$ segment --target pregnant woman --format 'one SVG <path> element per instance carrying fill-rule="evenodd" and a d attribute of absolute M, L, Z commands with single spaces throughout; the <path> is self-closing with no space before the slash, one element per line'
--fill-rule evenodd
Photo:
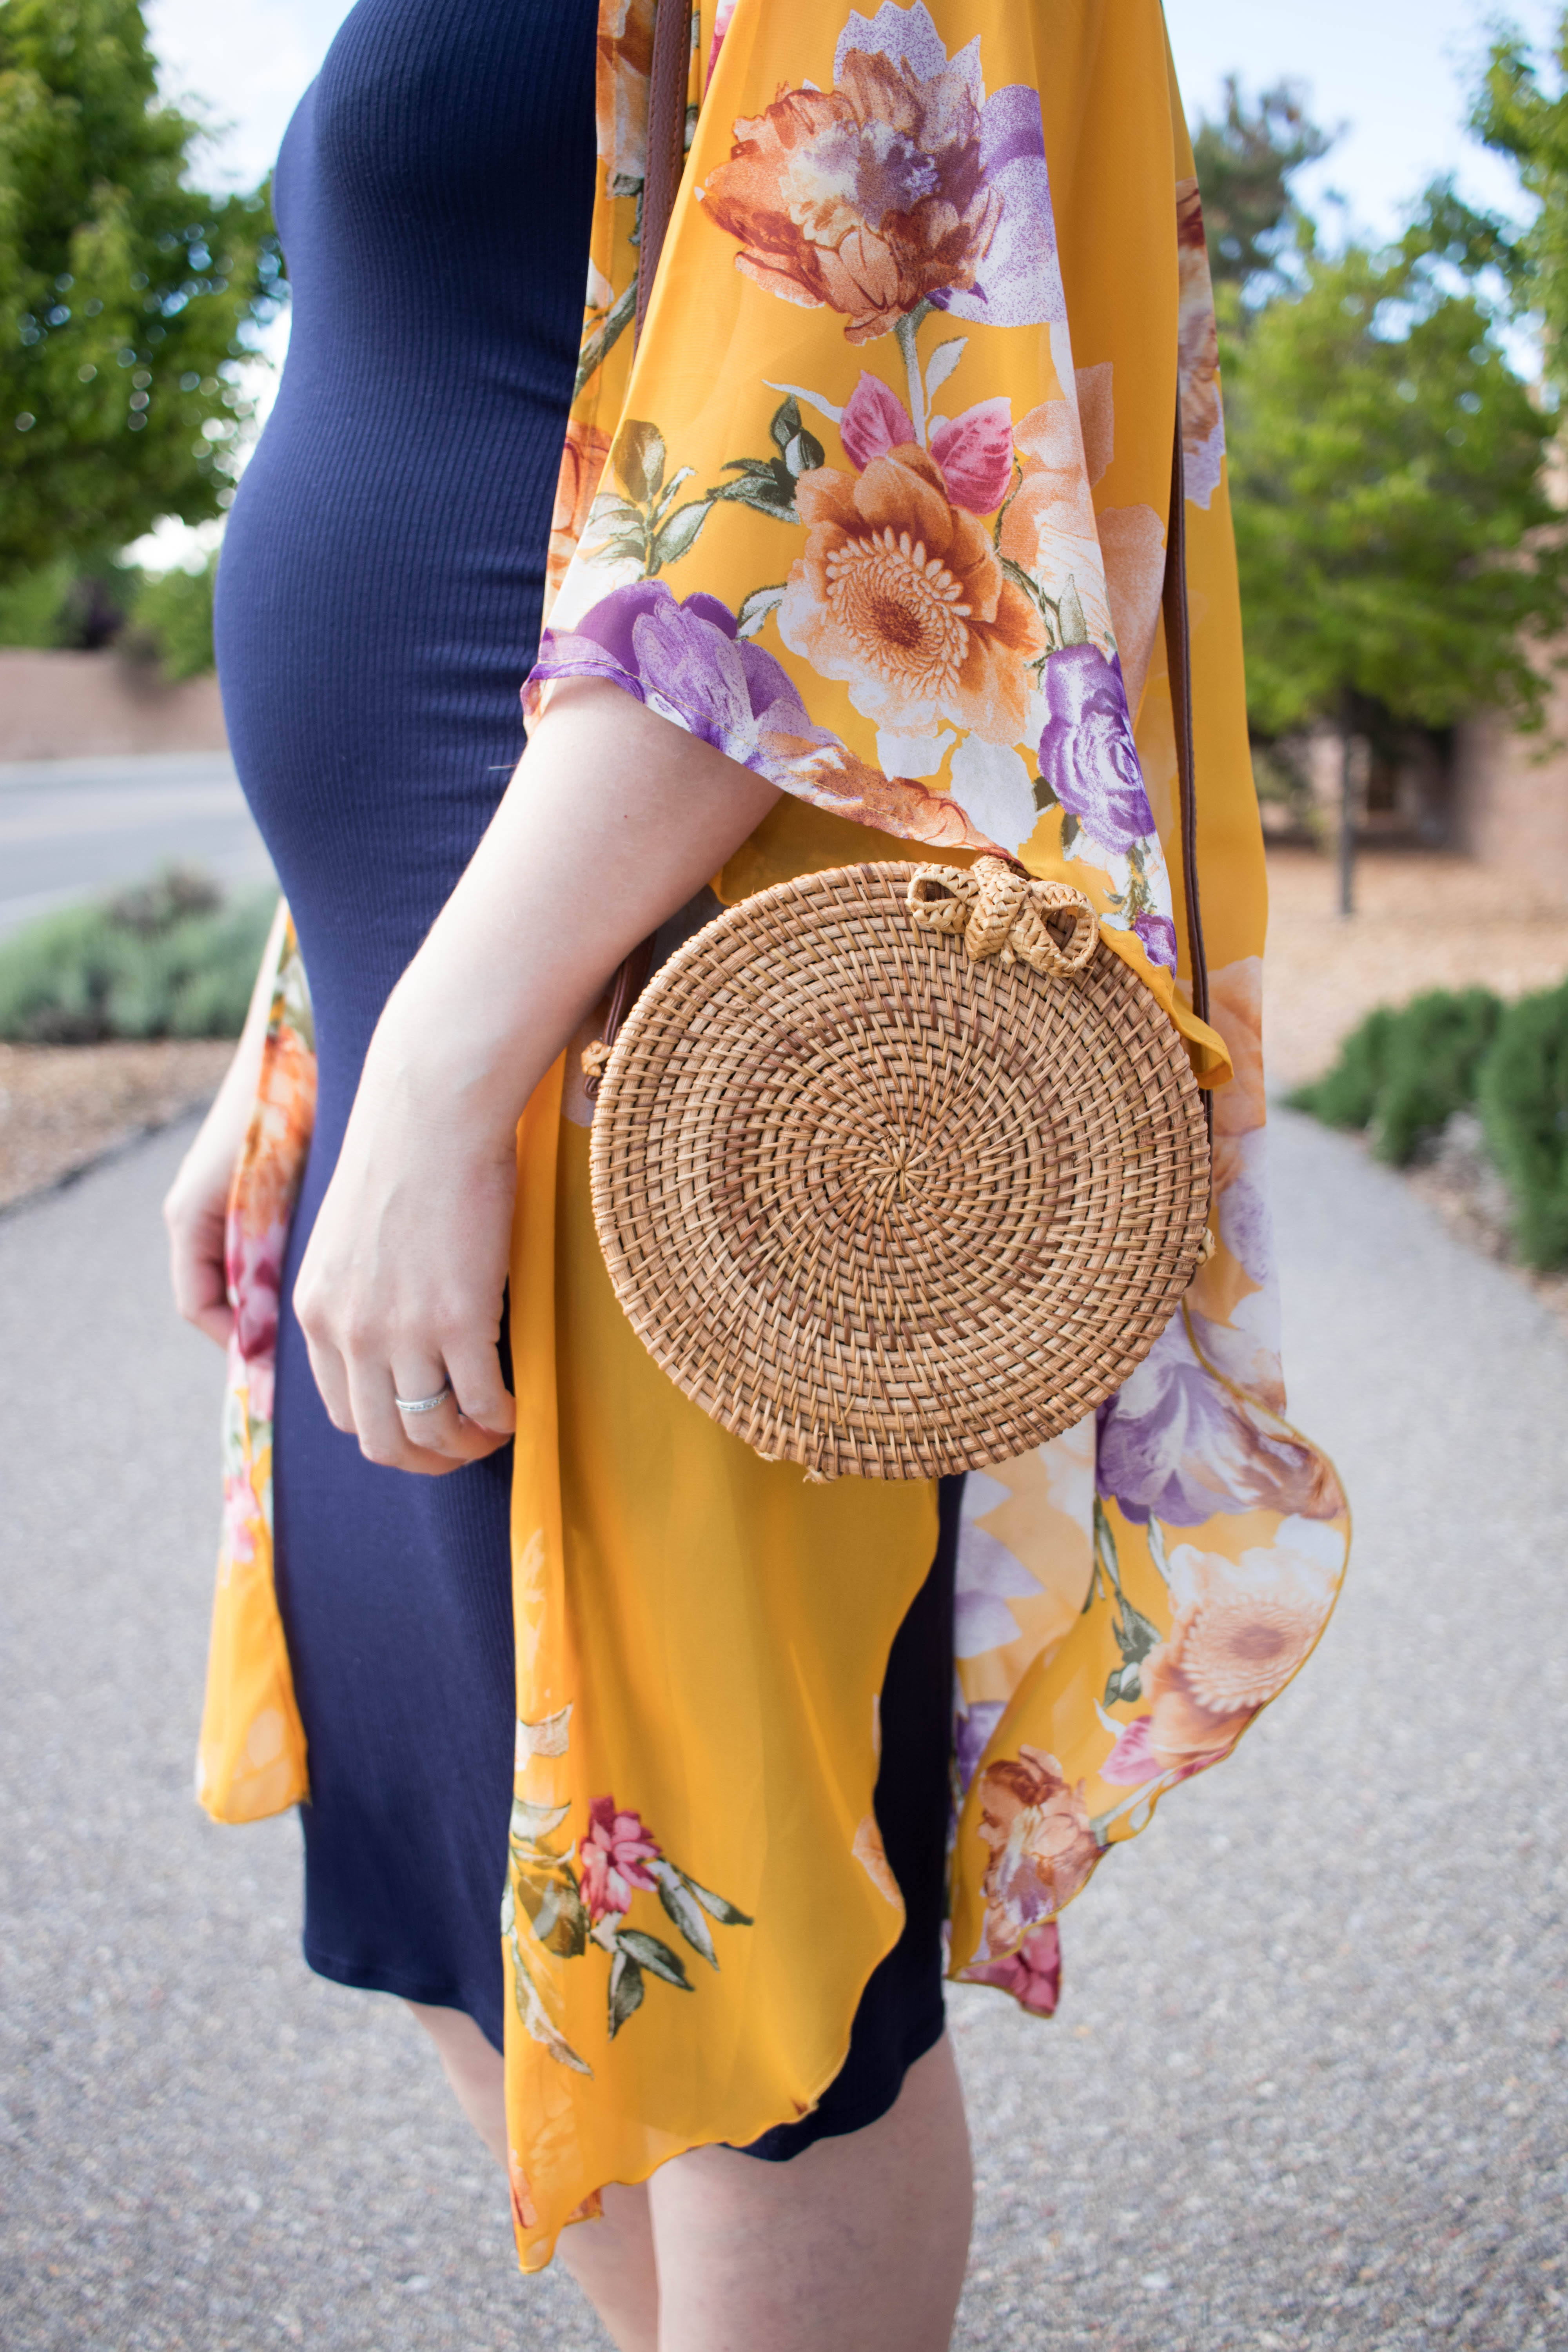
<path fill-rule="evenodd" d="M 1329 1466 L 1280 1420 L 1260 1180 L 1256 980 L 1262 917 L 1202 226 L 1156 0 L 912 1 L 728 0 L 693 28 L 640 0 L 358 0 L 286 135 L 275 197 L 295 308 L 283 385 L 231 515 L 219 578 L 218 659 L 236 761 L 287 897 L 234 1068 L 169 1198 L 177 1301 L 230 1350 L 229 1503 L 203 1747 L 203 1800 L 230 1821 L 302 1804 L 306 1958 L 325 1976 L 409 2002 L 509 2179 L 523 2266 L 562 2252 L 622 2347 L 942 2347 L 962 2279 L 971 2207 L 965 2124 L 942 2010 L 943 1968 L 1049 2012 L 1060 1977 L 1056 1915 L 1166 1788 L 1224 1756 L 1316 1641 L 1343 1564 L 1342 1505 Z M 607 979 L 637 941 L 792 875 L 885 856 L 963 861 L 996 848 L 1089 893 L 1106 935 L 1175 1020 L 1217 1104 L 1217 1249 L 1156 1353 L 1093 1426 L 964 1481 L 812 1485 L 714 1427 L 656 1370 L 615 1305 L 589 1219 L 583 1049 L 601 1030 Z M 1173 847 L 1172 698 L 1157 626 L 1178 415 L 1192 566 L 1214 1026 L 1194 1018 L 1166 856 Z M 689 150 L 646 322 L 633 319 L 651 199 L 648 88 L 658 37 L 680 42 Z"/>

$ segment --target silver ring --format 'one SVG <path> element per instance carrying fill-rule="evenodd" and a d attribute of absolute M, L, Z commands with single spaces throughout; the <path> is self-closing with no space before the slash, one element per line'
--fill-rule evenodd
<path fill-rule="evenodd" d="M 417 1414 L 431 1412 L 450 1399 L 453 1393 L 451 1386 L 448 1381 L 436 1393 L 422 1400 L 405 1400 L 395 1395 L 395 1402 L 399 1412 L 407 1414 Z"/>

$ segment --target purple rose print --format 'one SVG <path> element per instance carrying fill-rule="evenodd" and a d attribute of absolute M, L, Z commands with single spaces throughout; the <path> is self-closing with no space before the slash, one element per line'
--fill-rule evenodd
<path fill-rule="evenodd" d="M 858 89 L 855 57 L 891 68 L 903 101 L 900 117 L 913 117 L 912 138 L 901 119 L 882 138 L 889 157 L 908 140 L 910 155 L 925 166 L 919 195 L 944 205 L 944 236 L 951 240 L 953 222 L 977 224 L 955 283 L 930 270 L 921 289 L 931 303 L 953 316 L 1006 327 L 1055 322 L 1066 318 L 1038 93 L 1026 84 L 1011 84 L 985 97 L 977 37 L 949 59 L 943 40 L 922 0 L 908 7 L 885 0 L 872 16 L 851 13 L 836 48 L 835 82 L 841 89 Z M 910 218 L 920 217 L 906 194 L 903 203 Z"/>
<path fill-rule="evenodd" d="M 546 629 L 531 684 L 562 677 L 594 676 L 607 677 L 700 740 L 713 744 L 740 763 L 767 775 L 782 766 L 781 738 L 797 753 L 806 744 L 831 745 L 832 734 L 812 724 L 785 670 L 766 650 L 740 639 L 734 616 L 718 598 L 700 593 L 680 603 L 662 582 L 644 582 L 619 588 L 595 604 L 570 632 Z"/>
<path fill-rule="evenodd" d="M 960 1696 L 954 1717 L 955 1757 L 960 1787 L 966 1792 L 1005 1709 L 1002 1702 L 978 1701 L 965 1706 Z"/>
<path fill-rule="evenodd" d="M 1136 751 L 1118 656 L 1108 661 L 1098 646 L 1085 643 L 1067 646 L 1050 655 L 1042 676 L 1048 715 L 1039 740 L 1040 776 L 1098 847 L 1123 855 L 1156 830 Z"/>
<path fill-rule="evenodd" d="M 1215 1515 L 1262 1507 L 1307 1517 L 1330 1517 L 1342 1507 L 1342 1495 L 1327 1461 L 1221 1384 L 1196 1358 L 1180 1319 L 1168 1326 L 1145 1360 L 1099 1412 L 1096 1480 L 1100 1494 L 1117 1502 L 1127 1519 L 1142 1526 L 1152 1517 L 1170 1526 L 1196 1527 Z"/>
<path fill-rule="evenodd" d="M 1141 941 L 1151 962 L 1174 971 L 1177 965 L 1177 941 L 1173 921 L 1166 916 L 1144 912 L 1134 919 L 1132 929 Z"/>

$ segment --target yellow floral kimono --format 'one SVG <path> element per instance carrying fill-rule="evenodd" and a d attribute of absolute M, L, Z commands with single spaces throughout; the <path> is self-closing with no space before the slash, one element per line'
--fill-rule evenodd
<path fill-rule="evenodd" d="M 1158 0 L 726 0 L 693 31 L 686 164 L 644 333 L 632 334 L 655 0 L 601 0 L 598 83 L 599 181 L 581 358 L 550 546 L 552 604 L 526 700 L 535 716 L 561 677 L 600 676 L 783 787 L 784 799 L 714 884 L 727 902 L 794 874 L 887 855 L 952 860 L 996 847 L 1089 893 L 1107 938 L 1171 1011 L 1215 1099 L 1215 1251 L 1152 1355 L 1098 1416 L 1043 1448 L 969 1475 L 958 1569 L 950 1970 L 1048 2015 L 1058 1998 L 1058 1914 L 1171 1787 L 1222 1759 L 1314 1647 L 1344 1572 L 1348 1519 L 1332 1467 L 1284 1422 L 1265 1173 L 1258 996 L 1266 887 L 1248 754 L 1214 320 L 1197 191 Z M 510 1305 L 520 1413 L 512 1510 L 518 1714 L 510 1874 L 501 1901 L 513 2210 L 522 2267 L 542 2266 L 563 2225 L 695 2144 L 746 2141 L 809 2110 L 841 2066 L 858 1996 L 902 1922 L 873 1816 L 879 1688 L 891 1641 L 936 1549 L 935 1489 L 852 1479 L 817 1486 L 717 1430 L 653 1366 L 614 1302 L 588 1213 L 586 1101 L 573 1047 L 521 1121 Z M 306 1770 L 270 1591 L 266 1521 L 269 1328 L 266 1303 L 237 1335 L 229 1508 L 202 1763 L 203 1799 L 221 1819 L 250 1818 L 306 1794 Z M 1185 474 L 1202 890 L 1214 1025 L 1193 1017 L 1180 888 L 1174 736 L 1160 612 L 1177 401 Z M 231 1222 L 231 1269 L 275 1293 L 292 1154 L 302 1150 L 305 1018 L 284 986 Z"/>

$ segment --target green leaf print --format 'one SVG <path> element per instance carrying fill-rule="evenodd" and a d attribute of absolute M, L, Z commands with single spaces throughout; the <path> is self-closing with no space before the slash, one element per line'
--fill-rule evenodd
<path fill-rule="evenodd" d="M 601 325 L 581 348 L 573 396 L 574 401 L 636 315 L 637 286 L 635 278 L 616 299 Z"/>
<path fill-rule="evenodd" d="M 716 1970 L 719 1965 L 711 1933 L 702 1911 L 679 1871 L 662 1858 L 649 1865 L 658 1885 L 659 1897 L 665 1910 L 691 1948 Z"/>
<path fill-rule="evenodd" d="M 613 1959 L 608 1986 L 609 2037 L 613 2040 L 621 2028 L 641 2005 L 646 1994 L 642 1971 L 636 1959 L 624 1950 L 617 1949 Z"/>
<path fill-rule="evenodd" d="M 563 1878 L 542 1886 L 528 1882 L 520 1871 L 517 1878 L 524 1907 L 529 1913 L 534 1936 L 542 1945 L 562 1958 L 579 1957 L 585 1950 L 590 1922 L 574 1877 L 568 1870 Z M 530 1892 L 539 1896 L 535 1904 L 529 1903 Z"/>
<path fill-rule="evenodd" d="M 742 602 L 737 617 L 739 636 L 743 639 L 752 637 L 759 632 L 769 614 L 782 604 L 785 592 L 784 586 L 781 584 L 763 587 L 751 592 Z"/>
<path fill-rule="evenodd" d="M 533 1845 L 539 1844 L 564 1822 L 570 1809 L 569 1805 L 545 1806 L 515 1798 L 511 1809 L 510 1836 L 514 1843 Z"/>
<path fill-rule="evenodd" d="M 653 539 L 652 560 L 647 576 L 655 576 L 664 564 L 674 562 L 688 552 L 697 537 L 710 509 L 710 501 L 704 499 L 688 503 L 679 508 L 658 530 Z"/>
<path fill-rule="evenodd" d="M 689 1991 L 693 1989 L 679 1957 L 660 1939 L 637 1928 L 623 1927 L 618 1932 L 616 1942 L 618 1953 L 626 1954 L 643 1969 L 666 1982 Z"/>
<path fill-rule="evenodd" d="M 574 2050 L 550 2018 L 523 1957 L 521 1945 L 514 1930 L 508 1939 L 512 1958 L 514 1998 L 521 2022 L 531 2038 L 542 2045 L 555 2061 L 592 2078 L 593 2069 Z"/>
<path fill-rule="evenodd" d="M 722 1925 L 749 1927 L 754 1924 L 752 1918 L 721 1897 L 702 1886 L 687 1874 L 681 1873 L 683 1883 L 709 1914 Z"/>
<path fill-rule="evenodd" d="M 1117 1704 L 1136 1702 L 1142 1696 L 1142 1681 L 1139 1664 L 1127 1663 L 1113 1671 L 1108 1678 L 1102 1703 L 1108 1708 Z"/>
<path fill-rule="evenodd" d="M 621 428 L 612 447 L 610 462 L 615 473 L 637 504 L 645 505 L 656 499 L 663 484 L 667 456 L 666 444 L 656 425 L 643 420 L 627 419 Z"/>

